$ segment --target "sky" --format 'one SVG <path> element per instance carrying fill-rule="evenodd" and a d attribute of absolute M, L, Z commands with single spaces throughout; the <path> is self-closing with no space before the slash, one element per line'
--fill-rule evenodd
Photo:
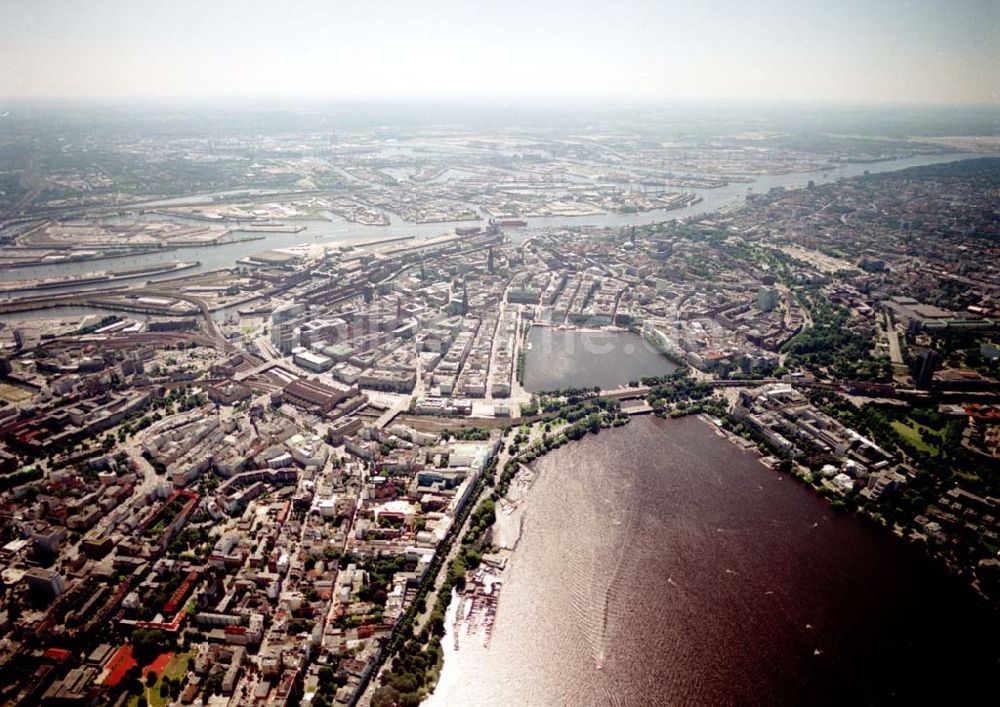
<path fill-rule="evenodd" d="M 650 101 L 703 100 L 707 101 L 1000 104 L 1000 2 L 993 0 L 469 0 L 51 0 L 0 0 L 0 98 L 111 100 L 265 98 L 602 98 Z"/>

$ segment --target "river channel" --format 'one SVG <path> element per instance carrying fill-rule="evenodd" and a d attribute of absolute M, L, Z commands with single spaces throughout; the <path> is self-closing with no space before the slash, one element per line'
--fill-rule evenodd
<path fill-rule="evenodd" d="M 388 226 L 366 226 L 348 222 L 332 213 L 327 220 L 288 221 L 288 225 L 305 227 L 299 233 L 256 233 L 232 232 L 233 242 L 220 245 L 176 249 L 170 252 L 121 257 L 97 261 L 55 264 L 13 269 L 0 269 L 0 282 L 15 280 L 79 275 L 105 269 L 125 270 L 184 260 L 200 262 L 199 267 L 184 271 L 185 275 L 231 267 L 239 260 L 259 251 L 308 243 L 338 244 L 348 242 L 358 244 L 392 238 L 427 238 L 451 232 L 456 226 L 469 225 L 474 222 L 415 224 L 402 221 L 397 215 Z M 634 214 L 611 213 L 593 216 L 528 218 L 529 227 L 624 226 L 697 216 L 742 203 L 748 193 L 760 193 L 774 187 L 796 188 L 806 186 L 811 179 L 819 184 L 864 174 L 894 171 L 906 168 L 990 156 L 964 153 L 919 156 L 871 163 L 846 163 L 821 171 L 756 176 L 751 183 L 733 183 L 720 188 L 695 190 L 702 201 L 684 208 L 671 210 L 655 210 Z M 212 203 L 212 194 L 169 199 L 142 205 L 149 208 Z M 109 221 L 120 224 L 133 220 L 161 220 L 166 217 L 151 213 L 135 216 L 113 217 Z M 54 293 L 100 288 L 101 285 L 76 285 L 49 290 Z M 176 272 L 150 278 L 155 280 L 177 277 Z M 513 238 L 519 238 L 519 231 L 510 231 Z M 205 225 L 199 221 L 189 221 L 193 224 Z"/>

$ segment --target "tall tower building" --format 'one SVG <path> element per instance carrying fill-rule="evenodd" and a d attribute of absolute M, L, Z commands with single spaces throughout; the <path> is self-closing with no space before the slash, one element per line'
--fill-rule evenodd
<path fill-rule="evenodd" d="M 919 353 L 913 372 L 914 383 L 921 388 L 928 388 L 932 384 L 935 371 L 936 371 L 940 356 L 935 350 L 927 349 Z"/>
<path fill-rule="evenodd" d="M 276 350 L 282 354 L 287 355 L 291 353 L 292 349 L 299 345 L 300 339 L 300 332 L 290 321 L 272 326 L 271 333 L 271 341 Z"/>

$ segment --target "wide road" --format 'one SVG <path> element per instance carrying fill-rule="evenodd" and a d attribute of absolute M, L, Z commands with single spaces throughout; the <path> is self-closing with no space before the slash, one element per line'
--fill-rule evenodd
<path fill-rule="evenodd" d="M 206 331 L 215 343 L 216 347 L 227 353 L 235 352 L 238 348 L 227 340 L 218 327 L 212 316 L 208 303 L 202 298 L 184 294 L 169 290 L 143 289 L 139 290 L 130 290 L 128 294 L 140 293 L 144 295 L 176 299 L 193 304 L 199 308 L 204 319 Z"/>
<path fill-rule="evenodd" d="M 904 364 L 898 334 L 895 328 L 891 313 L 885 312 L 885 324 L 891 361 L 894 364 Z"/>

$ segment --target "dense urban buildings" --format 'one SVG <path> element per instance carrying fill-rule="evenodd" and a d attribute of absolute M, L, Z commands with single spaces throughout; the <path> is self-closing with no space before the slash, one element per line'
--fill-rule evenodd
<path fill-rule="evenodd" d="M 18 114 L 0 140 L 0 420 L 0 700 L 5 704 L 393 705 L 418 703 L 435 688 L 445 649 L 469 640 L 487 643 L 502 611 L 515 522 L 541 456 L 639 415 L 698 416 L 725 443 L 760 450 L 764 466 L 810 486 L 842 513 L 855 512 L 925 550 L 989 607 L 1000 597 L 1000 167 L 994 135 L 978 139 L 744 133 L 610 123 L 559 132 L 515 125 L 493 130 L 419 124 L 389 129 L 308 125 L 268 132 L 202 131 L 196 118 L 160 135 L 142 116 L 133 132 L 96 131 L 112 117 L 65 125 Z"/>

